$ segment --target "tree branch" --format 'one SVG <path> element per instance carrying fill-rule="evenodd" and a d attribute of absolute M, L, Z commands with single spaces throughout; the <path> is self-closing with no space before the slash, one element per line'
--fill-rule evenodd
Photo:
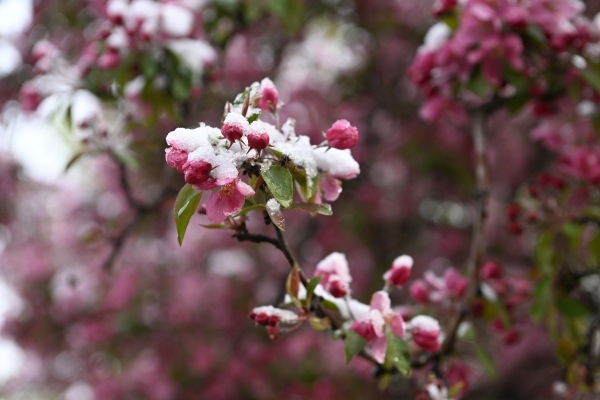
<path fill-rule="evenodd" d="M 473 113 L 472 135 L 475 155 L 476 201 L 476 212 L 473 227 L 473 233 L 472 244 L 467 268 L 467 275 L 470 282 L 458 314 L 454 320 L 444 341 L 440 353 L 443 357 L 453 352 L 459 326 L 468 314 L 474 301 L 478 295 L 479 283 L 479 271 L 484 261 L 486 245 L 485 224 L 487 217 L 487 202 L 489 195 L 489 181 L 486 157 L 486 145 L 485 138 L 486 134 L 487 110 L 481 109 Z"/>

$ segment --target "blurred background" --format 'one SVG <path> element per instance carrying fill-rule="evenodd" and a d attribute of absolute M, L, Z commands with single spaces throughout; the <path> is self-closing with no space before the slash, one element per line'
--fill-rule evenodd
<path fill-rule="evenodd" d="M 202 228 L 208 221 L 204 215 L 193 216 L 183 246 L 178 246 L 172 213 L 175 197 L 185 181 L 164 162 L 165 136 L 176 127 L 219 126 L 224 104 L 247 86 L 266 77 L 274 80 L 284 104 L 281 119 L 296 118 L 296 131 L 320 143 L 322 132 L 338 119 L 347 119 L 360 130 L 360 142 L 352 151 L 362 169 L 359 178 L 346 182 L 330 217 L 288 213 L 286 233 L 295 254 L 309 277 L 319 260 L 335 250 L 348 255 L 354 296 L 365 303 L 381 285 L 381 276 L 397 256 L 410 253 L 415 259 L 414 278 L 428 269 L 440 274 L 448 265 L 461 269 L 469 253 L 474 185 L 469 126 L 443 119 L 434 125 L 423 122 L 417 114 L 422 101 L 406 72 L 433 21 L 430 0 L 35 0 L 0 0 L 0 395 L 7 399 L 109 400 L 114 399 L 338 399 L 413 398 L 417 390 L 408 380 L 396 379 L 387 392 L 379 393 L 368 363 L 358 358 L 346 367 L 342 343 L 306 327 L 272 341 L 246 317 L 254 306 L 281 302 L 289 267 L 284 257 L 267 244 L 237 243 L 228 232 Z M 512 235 L 505 229 L 504 210 L 519 189 L 553 157 L 528 137 L 534 121 L 527 109 L 513 118 L 498 112 L 491 122 L 489 154 L 492 188 L 488 229 L 490 258 L 509 268 L 515 276 L 526 276 L 533 237 Z M 560 370 L 548 351 L 553 347 L 533 326 L 520 327 L 523 338 L 506 349 L 502 337 L 490 336 L 490 349 L 499 366 L 499 381 L 492 382 L 474 366 L 475 386 L 494 399 L 541 398 L 549 383 L 536 378 L 531 366 L 544 365 L 546 377 Z M 394 304 L 412 303 L 406 291 L 393 293 Z M 587 13 L 594 16 L 599 2 L 588 3 Z M 514 377 L 527 371 L 527 383 Z"/>

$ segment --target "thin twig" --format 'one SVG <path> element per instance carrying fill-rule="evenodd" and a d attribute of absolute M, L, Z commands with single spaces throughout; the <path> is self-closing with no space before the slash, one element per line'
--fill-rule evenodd
<path fill-rule="evenodd" d="M 164 201 L 172 195 L 176 193 L 169 188 L 164 188 L 154 203 L 150 204 L 145 204 L 141 202 L 134 197 L 132 188 L 128 178 L 127 166 L 118 158 L 114 152 L 108 151 L 107 153 L 117 166 L 119 171 L 119 182 L 124 195 L 129 206 L 134 209 L 135 213 L 134 217 L 116 237 L 112 241 L 113 249 L 103 264 L 103 269 L 107 271 L 111 270 L 117 258 L 121 252 L 126 240 L 143 218 L 146 215 L 161 207 Z"/>
<path fill-rule="evenodd" d="M 454 320 L 442 345 L 440 353 L 442 356 L 452 353 L 456 340 L 459 327 L 462 322 L 468 314 L 473 302 L 478 295 L 479 283 L 478 277 L 480 269 L 484 261 L 486 245 L 485 224 L 487 217 L 487 201 L 489 194 L 489 184 L 488 171 L 486 159 L 486 145 L 485 141 L 486 131 L 487 114 L 486 110 L 481 109 L 473 113 L 473 120 L 472 133 L 475 157 L 476 199 L 477 209 L 473 225 L 473 232 L 472 245 L 468 265 L 467 275 L 469 279 L 469 283 L 464 299 L 457 315 Z"/>

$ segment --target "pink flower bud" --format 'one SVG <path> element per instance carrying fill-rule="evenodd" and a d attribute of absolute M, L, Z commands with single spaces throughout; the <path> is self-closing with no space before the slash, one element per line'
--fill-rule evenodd
<path fill-rule="evenodd" d="M 422 315 L 414 318 L 410 321 L 410 326 L 412 334 L 412 338 L 415 344 L 427 351 L 433 352 L 437 351 L 440 347 L 439 334 L 440 336 L 440 327 L 438 321 L 431 317 Z"/>
<path fill-rule="evenodd" d="M 341 253 L 334 252 L 318 263 L 314 276 L 322 275 L 321 285 L 335 297 L 343 297 L 350 292 L 350 283 L 352 280 L 349 270 L 348 264 L 345 255 Z"/>
<path fill-rule="evenodd" d="M 272 112 L 276 112 L 279 99 L 279 95 L 277 89 L 273 83 L 269 78 L 264 78 L 261 82 L 258 95 L 257 102 L 258 107 L 262 110 L 268 110 Z"/>
<path fill-rule="evenodd" d="M 21 104 L 23 111 L 28 112 L 32 112 L 36 110 L 41 101 L 41 97 L 36 89 L 33 84 L 26 84 L 21 87 L 20 96 Z"/>
<path fill-rule="evenodd" d="M 170 148 L 165 149 L 165 156 L 167 164 L 172 168 L 176 168 L 179 173 L 184 173 L 183 165 L 187 162 L 188 157 L 188 153 L 186 151 L 170 147 Z"/>
<path fill-rule="evenodd" d="M 371 341 L 379 337 L 384 337 L 384 331 L 385 321 L 380 311 L 371 309 L 369 313 L 353 323 L 351 327 L 355 332 L 361 336 L 367 341 Z"/>
<path fill-rule="evenodd" d="M 244 135 L 244 131 L 250 127 L 245 117 L 240 114 L 236 113 L 230 113 L 226 116 L 221 132 L 224 137 L 232 143 L 240 139 Z"/>
<path fill-rule="evenodd" d="M 270 138 L 264 127 L 253 122 L 247 132 L 248 146 L 252 149 L 259 151 L 265 149 L 269 144 Z"/>
<path fill-rule="evenodd" d="M 487 261 L 482 265 L 480 272 L 480 278 L 488 280 L 494 279 L 498 279 L 502 277 L 502 271 L 501 267 L 497 262 L 491 261 Z"/>
<path fill-rule="evenodd" d="M 325 134 L 325 136 L 329 143 L 329 146 L 334 148 L 341 149 L 348 149 L 352 147 L 357 143 L 358 139 L 358 130 L 353 126 L 346 120 L 342 119 L 337 121 L 329 128 Z"/>
<path fill-rule="evenodd" d="M 108 51 L 101 55 L 98 59 L 97 64 L 99 68 L 106 69 L 111 69 L 117 66 L 121 60 L 121 58 L 118 52 L 114 50 L 109 49 Z"/>
<path fill-rule="evenodd" d="M 339 298 L 346 296 L 348 293 L 349 288 L 348 287 L 345 283 L 341 281 L 339 277 L 335 276 L 332 276 L 329 281 L 329 291 L 334 297 Z"/>
<path fill-rule="evenodd" d="M 387 271 L 383 276 L 383 278 L 389 286 L 401 286 L 406 283 L 410 276 L 413 263 L 412 257 L 405 255 L 403 255 L 398 257 L 393 261 L 392 268 Z"/>
<path fill-rule="evenodd" d="M 468 280 L 461 275 L 459 271 L 454 268 L 448 268 L 444 274 L 446 289 L 450 295 L 456 298 L 461 298 L 464 294 L 467 288 L 468 284 Z"/>
<path fill-rule="evenodd" d="M 185 163 L 182 168 L 184 171 L 185 176 L 185 180 L 188 184 L 192 185 L 199 184 L 205 182 L 209 179 L 209 175 L 212 169 L 212 165 L 208 162 L 201 160 L 197 160 L 199 161 L 187 162 Z"/>
<path fill-rule="evenodd" d="M 409 290 L 411 295 L 418 303 L 425 304 L 429 302 L 429 296 L 427 288 L 425 284 L 422 280 L 418 280 L 413 282 Z"/>

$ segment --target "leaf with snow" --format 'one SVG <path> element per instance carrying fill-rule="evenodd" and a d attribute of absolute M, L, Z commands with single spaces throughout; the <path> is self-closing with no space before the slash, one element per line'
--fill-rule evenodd
<path fill-rule="evenodd" d="M 283 213 L 280 208 L 279 202 L 275 199 L 270 199 L 267 203 L 265 207 L 270 218 L 274 225 L 282 231 L 285 231 L 285 221 Z"/>

